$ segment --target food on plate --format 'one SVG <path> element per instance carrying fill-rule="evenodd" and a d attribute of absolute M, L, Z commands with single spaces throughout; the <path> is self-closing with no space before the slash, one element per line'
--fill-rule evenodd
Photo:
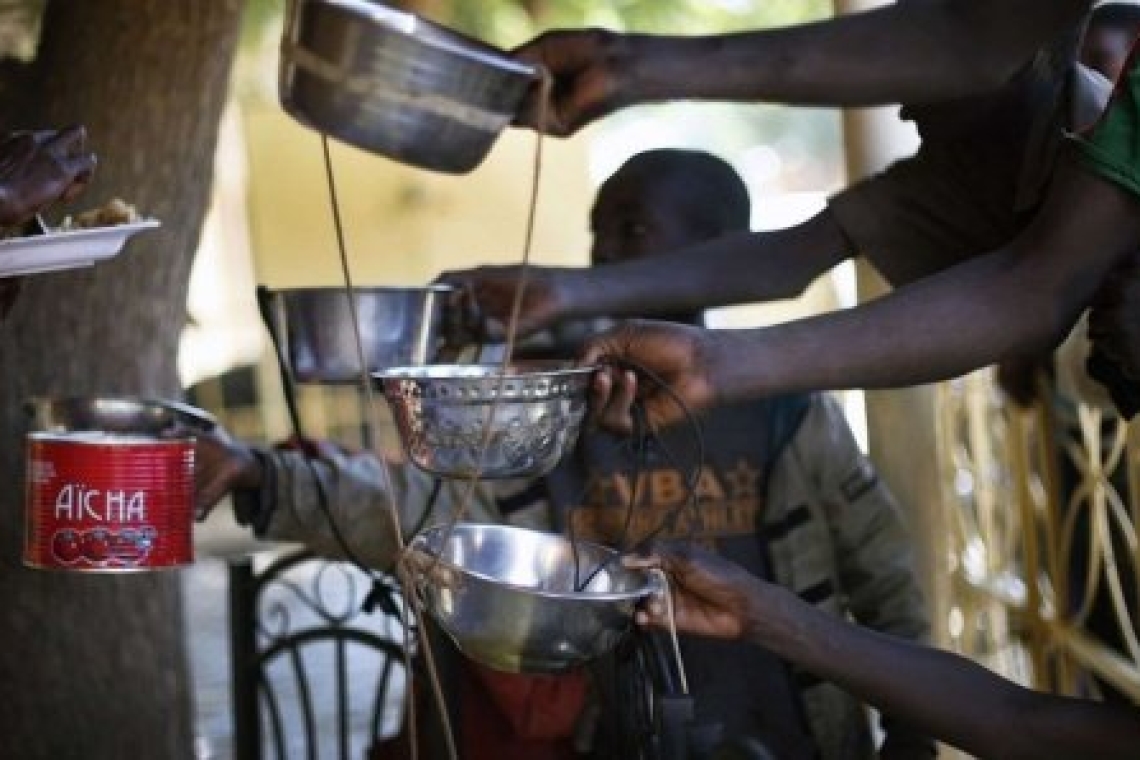
<path fill-rule="evenodd" d="M 140 221 L 142 217 L 134 206 L 118 198 L 114 198 L 103 206 L 72 216 L 65 217 L 61 224 L 57 227 L 55 231 L 65 231 L 103 227 L 134 223 Z"/>

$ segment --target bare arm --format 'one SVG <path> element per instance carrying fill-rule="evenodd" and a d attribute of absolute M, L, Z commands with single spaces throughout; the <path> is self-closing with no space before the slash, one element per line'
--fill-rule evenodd
<path fill-rule="evenodd" d="M 567 318 L 619 317 L 691 311 L 717 306 L 794 297 L 802 292 L 815 278 L 855 253 L 830 211 L 826 209 L 805 222 L 787 229 L 731 235 L 681 251 L 585 269 L 575 268 L 531 267 L 527 275 L 527 287 L 520 317 L 520 333 L 527 334 Z M 515 289 L 523 273 L 520 266 L 496 266 L 444 273 L 439 280 L 467 289 L 473 296 L 482 315 L 504 326 L 512 308 Z"/>
<path fill-rule="evenodd" d="M 1057 344 L 1091 301 L 1110 268 L 1140 247 L 1140 198 L 1066 159 L 1056 172 L 1045 205 L 1025 231 L 1005 247 L 916 282 L 860 307 L 756 330 L 706 331 L 681 325 L 630 321 L 588 343 L 582 359 L 587 363 L 601 362 L 649 370 L 653 382 L 643 383 L 638 393 L 652 424 L 668 424 L 683 417 L 678 403 L 658 385 L 668 385 L 689 408 L 702 408 L 714 402 L 800 390 L 903 386 L 945 379 L 993 363 L 1041 351 Z M 618 431 L 631 429 L 630 408 L 638 378 L 632 372 L 600 372 L 595 381 L 590 407 L 597 423 Z"/>
<path fill-rule="evenodd" d="M 1068 759 L 1133 757 L 1140 742 L 1140 713 L 1136 710 L 1030 691 L 958 656 L 862 628 L 806 604 L 787 589 L 764 582 L 720 557 L 691 548 L 679 548 L 645 559 L 629 560 L 634 565 L 661 566 L 669 576 L 678 630 L 699 635 L 747 640 L 765 646 L 776 654 L 849 690 L 852 694 L 885 712 L 979 757 Z M 664 605 L 657 600 L 639 615 L 639 622 L 665 625 L 667 619 Z"/>
<path fill-rule="evenodd" d="M 1035 51 L 1054 36 L 1077 24 L 1092 4 L 1087 0 L 915 0 L 812 24 L 734 34 L 697 37 L 622 35 L 599 31 L 548 33 L 516 51 L 521 58 L 542 63 L 555 77 L 555 101 L 544 131 L 567 135 L 592 120 L 625 106 L 679 99 L 782 102 L 811 105 L 861 106 L 903 102 L 915 103 L 939 101 L 987 91 L 1005 82 Z M 536 125 L 538 109 L 533 107 L 524 121 Z"/>
<path fill-rule="evenodd" d="M 1140 198 L 1067 161 L 1060 167 L 1045 204 L 1033 223 L 1008 246 L 912 284 L 862 307 L 765 329 L 723 335 L 714 362 L 715 377 L 727 397 L 809 388 L 892 387 L 945 379 L 1005 359 L 1050 348 L 1060 341 L 1090 301 L 1109 270 L 1140 245 Z"/>
<path fill-rule="evenodd" d="M 565 307 L 570 316 L 608 316 L 619 317 L 661 313 L 693 311 L 718 306 L 795 297 L 803 292 L 814 279 L 855 253 L 830 212 L 825 210 L 803 223 L 785 229 L 732 235 L 679 251 L 575 272 Z"/>
<path fill-rule="evenodd" d="M 770 586 L 758 592 L 750 608 L 751 628 L 747 638 L 842 686 L 879 709 L 979 757 L 1024 758 L 1132 758 L 1140 741 L 1140 717 L 1135 711 L 1027 690 L 959 656 L 855 626 L 809 607 L 784 589 Z"/>

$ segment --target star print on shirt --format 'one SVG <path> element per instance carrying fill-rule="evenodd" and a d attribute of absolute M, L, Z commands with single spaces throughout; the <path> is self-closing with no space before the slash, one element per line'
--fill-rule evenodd
<path fill-rule="evenodd" d="M 748 460 L 741 458 L 734 468 L 725 472 L 724 477 L 728 483 L 732 497 L 739 499 L 751 497 L 755 499 L 759 494 L 759 490 L 761 471 L 750 464 Z"/>

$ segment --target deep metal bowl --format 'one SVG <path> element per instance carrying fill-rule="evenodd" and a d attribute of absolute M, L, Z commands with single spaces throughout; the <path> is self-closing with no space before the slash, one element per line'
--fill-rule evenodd
<path fill-rule="evenodd" d="M 409 545 L 416 579 L 427 610 L 464 654 L 490 667 L 511 672 L 559 672 L 609 653 L 631 629 L 633 611 L 640 600 L 659 589 L 656 579 L 646 572 L 622 567 L 614 551 L 589 542 L 571 542 L 558 535 L 502 525 L 463 523 L 437 526 L 420 533 Z M 577 590 L 587 578 L 590 582 L 581 590 Z"/>
<path fill-rule="evenodd" d="M 418 167 L 451 173 L 469 172 L 483 160 L 500 132 L 511 122 L 535 76 L 535 69 L 511 58 L 498 49 L 408 13 L 363 0 L 290 0 L 281 46 L 278 95 L 285 110 L 305 124 L 355 146 Z"/>
<path fill-rule="evenodd" d="M 266 292 L 268 318 L 285 354 L 284 359 L 293 378 L 300 383 L 343 384 L 358 382 L 361 376 L 360 359 L 348 293 L 344 287 L 290 289 Z M 418 365 L 432 362 L 442 344 L 444 312 L 451 286 L 436 285 L 424 287 L 380 287 L 354 288 L 352 297 L 365 358 L 370 373 L 394 366 Z"/>
<path fill-rule="evenodd" d="M 560 362 L 523 362 L 509 367 L 505 374 L 500 365 L 433 365 L 391 368 L 373 375 L 392 411 L 405 452 L 411 461 L 429 473 L 446 478 L 485 478 L 539 477 L 550 471 L 575 444 L 586 409 L 589 384 L 596 367 L 570 367 Z"/>
<path fill-rule="evenodd" d="M 214 416 L 203 410 L 180 402 L 126 397 L 76 397 L 35 397 L 25 401 L 24 408 L 29 418 L 29 429 L 36 432 L 66 432 L 95 431 L 109 433 L 165 437 L 209 431 L 218 424 Z"/>

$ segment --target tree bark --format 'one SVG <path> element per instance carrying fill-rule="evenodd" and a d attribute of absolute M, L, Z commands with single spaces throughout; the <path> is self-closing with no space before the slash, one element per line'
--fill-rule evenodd
<path fill-rule="evenodd" d="M 7 115 L 15 126 L 40 127 L 84 123 L 100 162 L 92 186 L 73 206 L 85 210 L 118 195 L 163 223 L 161 229 L 139 235 L 118 257 L 89 269 L 30 277 L 0 334 L 0 496 L 0 679 L 7 697 L 0 713 L 0 755 L 17 760 L 75 758 L 188 758 L 192 756 L 192 707 L 177 571 L 128 574 L 92 574 L 34 571 L 21 567 L 23 524 L 23 399 L 33 395 L 127 395 L 175 398 L 181 394 L 176 369 L 178 339 L 185 320 L 189 273 L 209 195 L 217 131 L 238 36 L 242 0 L 51 0 L 45 12 L 32 112 Z"/>

